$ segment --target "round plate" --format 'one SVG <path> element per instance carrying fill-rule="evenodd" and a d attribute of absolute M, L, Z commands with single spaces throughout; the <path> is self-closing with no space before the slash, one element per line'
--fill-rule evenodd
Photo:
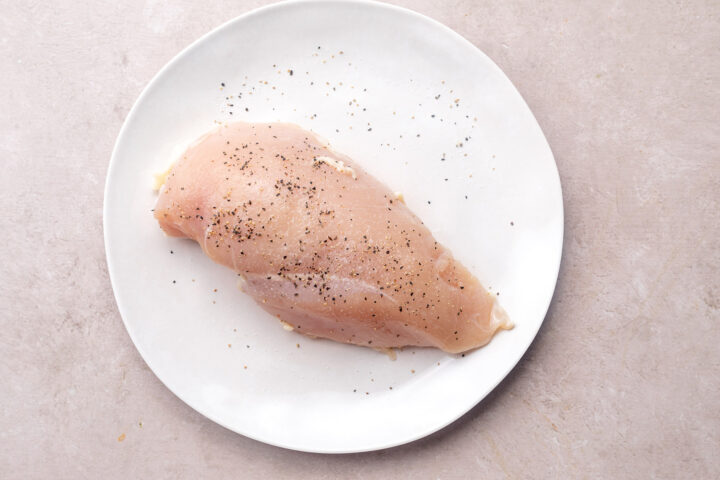
<path fill-rule="evenodd" d="M 499 68 L 472 44 L 439 23 L 411 11 L 387 5 L 356 1 L 308 1 L 277 4 L 248 13 L 223 25 L 186 48 L 156 75 L 137 100 L 119 134 L 108 172 L 104 209 L 104 232 L 110 276 L 123 321 L 141 356 L 166 386 L 191 407 L 221 425 L 259 441 L 296 450 L 335 453 L 382 449 L 415 440 L 446 426 L 474 406 L 506 376 L 527 349 L 543 321 L 555 287 L 561 255 L 563 228 L 562 194 L 551 150 L 527 105 Z M 488 346 L 461 357 L 434 349 L 410 348 L 400 351 L 396 360 L 370 349 L 316 340 L 283 330 L 278 322 L 237 289 L 235 273 L 207 259 L 193 241 L 165 238 L 151 214 L 156 197 L 152 190 L 152 174 L 164 170 L 192 140 L 218 124 L 234 120 L 294 122 L 321 135 L 394 190 L 402 192 L 408 205 L 432 231 L 499 299 L 516 324 L 515 330 L 500 332 Z"/>

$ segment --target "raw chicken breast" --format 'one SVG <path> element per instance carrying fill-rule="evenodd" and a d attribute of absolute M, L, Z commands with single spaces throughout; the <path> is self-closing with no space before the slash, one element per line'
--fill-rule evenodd
<path fill-rule="evenodd" d="M 485 345 L 498 329 L 512 326 L 493 296 L 443 246 L 436 242 L 428 229 L 390 190 L 345 156 L 332 151 L 313 134 L 289 123 L 257 124 L 235 123 L 220 127 L 197 140 L 173 166 L 161 188 L 154 215 L 167 235 L 195 239 L 211 259 L 234 270 L 242 277 L 242 289 L 289 328 L 305 334 L 375 348 L 429 346 L 456 353 Z"/>

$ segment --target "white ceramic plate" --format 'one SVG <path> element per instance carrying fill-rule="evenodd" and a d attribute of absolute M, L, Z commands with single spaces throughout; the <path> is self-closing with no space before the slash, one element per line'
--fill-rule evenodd
<path fill-rule="evenodd" d="M 262 442 L 298 450 L 335 453 L 374 450 L 413 441 L 446 426 L 474 406 L 503 379 L 523 355 L 541 325 L 553 293 L 561 256 L 563 217 L 561 189 L 552 153 L 531 111 L 501 70 L 473 45 L 439 23 L 405 9 L 369 2 L 308 1 L 277 4 L 248 13 L 218 28 L 180 53 L 150 82 L 128 115 L 113 152 L 105 191 L 104 226 L 109 270 L 119 309 L 132 340 L 151 369 L 182 401 L 219 424 Z M 151 189 L 152 173 L 164 170 L 189 142 L 218 123 L 234 120 L 295 122 L 327 138 L 334 148 L 351 156 L 390 187 L 404 193 L 407 204 L 481 281 L 499 295 L 502 304 L 516 323 L 515 330 L 500 333 L 488 346 L 463 357 L 423 348 L 401 350 L 396 361 L 370 349 L 314 340 L 287 331 L 236 288 L 236 274 L 209 261 L 195 243 L 164 237 L 150 213 L 156 197 Z"/>

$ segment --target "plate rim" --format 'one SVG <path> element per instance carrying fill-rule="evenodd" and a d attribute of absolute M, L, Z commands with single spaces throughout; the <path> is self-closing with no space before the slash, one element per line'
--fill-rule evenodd
<path fill-rule="evenodd" d="M 146 365 L 159 381 L 182 402 L 204 417 L 228 430 L 259 442 L 286 449 L 310 453 L 333 454 L 361 453 L 387 449 L 407 444 L 426 437 L 443 429 L 460 419 L 487 397 L 512 371 L 528 352 L 544 322 L 557 290 L 557 285 L 562 259 L 565 223 L 564 202 L 561 179 L 553 151 L 537 119 L 517 87 L 495 62 L 473 43 L 446 25 L 428 16 L 404 7 L 372 0 L 285 0 L 252 9 L 213 28 L 182 49 L 158 70 L 142 89 L 125 118 L 116 138 L 110 158 L 103 194 L 103 236 L 108 274 L 118 310 L 127 334 Z M 543 142 L 550 154 L 560 196 L 559 211 L 560 229 L 554 254 L 556 267 L 554 273 L 552 292 L 544 308 L 544 312 L 522 353 L 515 361 L 509 362 L 504 372 L 487 390 L 471 399 L 466 406 L 457 409 L 448 417 L 404 438 L 349 449 L 309 448 L 247 432 L 230 426 L 220 419 L 191 404 L 166 383 L 158 374 L 147 359 L 147 354 L 138 343 L 132 327 L 128 323 L 118 294 L 114 272 L 115 268 L 109 252 L 113 243 L 108 234 L 108 208 L 110 184 L 118 164 L 117 155 L 128 128 L 136 116 L 138 107 L 163 75 L 197 46 L 216 33 L 260 14 L 298 4 L 325 4 L 366 6 L 383 9 L 410 16 L 427 23 L 469 46 L 486 61 L 489 66 L 506 79 L 525 106 L 542 136 Z"/>

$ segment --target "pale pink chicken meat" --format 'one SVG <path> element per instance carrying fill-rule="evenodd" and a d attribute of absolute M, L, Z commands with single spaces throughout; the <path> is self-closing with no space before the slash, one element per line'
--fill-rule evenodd
<path fill-rule="evenodd" d="M 498 329 L 512 326 L 492 294 L 436 240 L 422 222 L 386 187 L 345 156 L 332 151 L 313 134 L 291 124 L 261 124 L 235 123 L 220 127 L 197 140 L 172 167 L 159 194 L 154 215 L 167 235 L 194 239 L 211 259 L 234 270 L 243 278 L 243 291 L 252 296 L 263 308 L 300 333 L 373 348 L 428 346 L 457 354 L 487 344 Z"/>

